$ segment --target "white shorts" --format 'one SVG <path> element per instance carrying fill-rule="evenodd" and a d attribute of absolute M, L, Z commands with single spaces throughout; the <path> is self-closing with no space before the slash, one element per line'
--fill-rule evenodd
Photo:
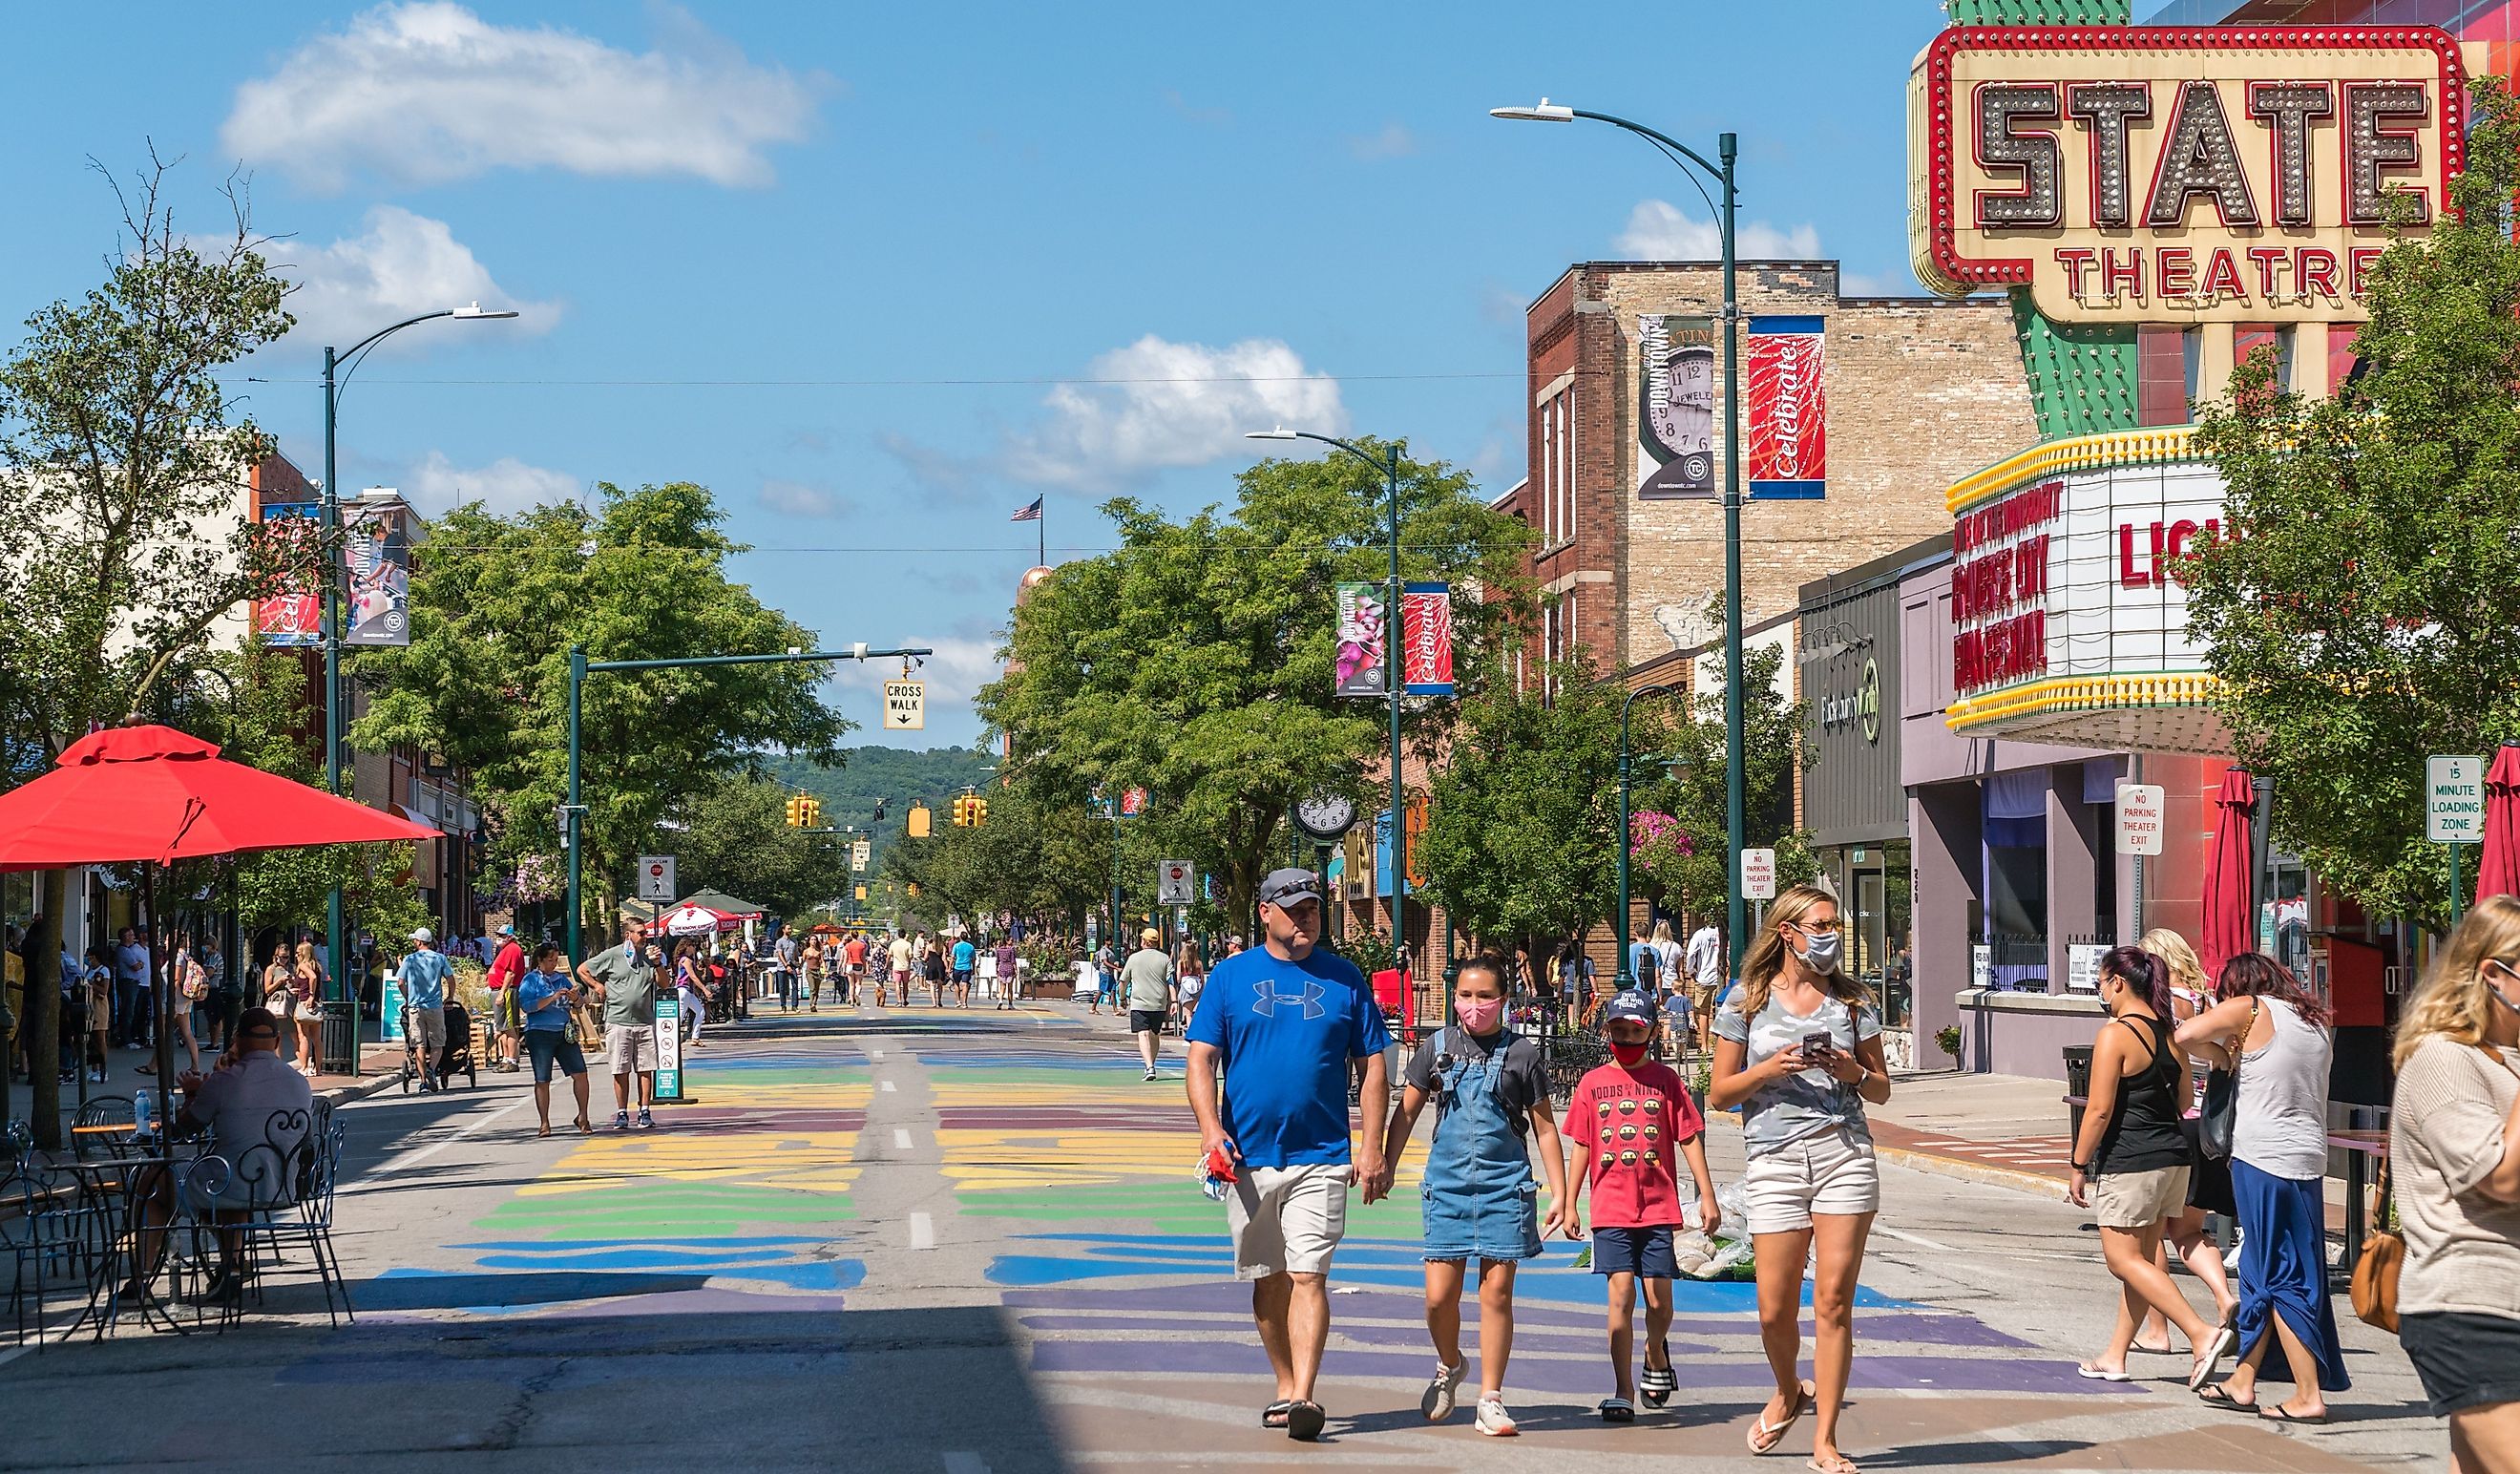
<path fill-rule="evenodd" d="M 1282 1168 L 1243 1168 L 1227 1200 L 1229 1223 L 1234 1240 L 1238 1277 L 1247 1281 L 1284 1273 L 1326 1273 L 1344 1232 L 1351 1169 L 1347 1164 L 1310 1164 Z"/>
<path fill-rule="evenodd" d="M 1748 1231 L 1754 1234 L 1809 1229 L 1815 1215 L 1856 1215 L 1876 1212 L 1880 1206 L 1880 1184 L 1876 1157 L 1868 1137 L 1840 1124 L 1749 1157 L 1743 1178 Z"/>

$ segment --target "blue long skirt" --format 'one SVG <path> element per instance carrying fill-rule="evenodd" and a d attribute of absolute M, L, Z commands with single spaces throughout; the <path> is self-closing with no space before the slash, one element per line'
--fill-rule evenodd
<path fill-rule="evenodd" d="M 2238 1271 L 2239 1301 L 2236 1323 L 2243 1358 L 2273 1332 L 2270 1316 L 2280 1315 L 2297 1338 L 2318 1360 L 2320 1390 L 2333 1393 L 2350 1388 L 2328 1292 L 2324 1246 L 2324 1211 L 2321 1180 L 2291 1180 L 2267 1173 L 2235 1158 L 2230 1163 L 2232 1186 L 2244 1238 Z M 2271 1345 L 2260 1362 L 2260 1376 L 2290 1382 L 2289 1364 L 2280 1345 Z"/>

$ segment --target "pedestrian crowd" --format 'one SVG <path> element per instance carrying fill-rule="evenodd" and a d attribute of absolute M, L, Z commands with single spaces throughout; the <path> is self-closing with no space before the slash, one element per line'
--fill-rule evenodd
<path fill-rule="evenodd" d="M 1867 1112 L 1892 1095 L 1877 1005 L 1842 967 L 1838 904 L 1824 889 L 1795 886 L 1770 904 L 1734 985 L 1721 987 L 1721 938 L 1654 931 L 1630 960 L 1642 983 L 1585 1009 L 1610 1055 L 1575 1085 L 1560 1122 L 1539 1047 L 1511 1025 L 1510 1001 L 1553 972 L 1558 999 L 1590 996 L 1590 963 L 1568 956 L 1535 975 L 1528 954 L 1476 956 L 1457 971 L 1450 1018 L 1409 1055 L 1393 1100 L 1382 1016 L 1359 968 L 1318 945 L 1321 902 L 1311 873 L 1286 869 L 1261 884 L 1262 945 L 1216 962 L 1187 1028 L 1201 1185 L 1225 1202 L 1235 1257 L 1277 1385 L 1261 1422 L 1310 1441 L 1327 1425 L 1316 1388 L 1330 1317 L 1327 1280 L 1354 1188 L 1370 1203 L 1387 1194 L 1429 1107 L 1435 1119 L 1420 1176 L 1426 1327 L 1437 1364 L 1419 1403 L 1429 1422 L 1453 1416 L 1468 1377 L 1461 1301 L 1477 1296 L 1479 1362 L 1473 1427 L 1495 1437 L 1518 1431 L 1506 1400 L 1516 1269 L 1555 1236 L 1584 1240 L 1605 1289 L 1611 1388 L 1598 1414 L 1621 1424 L 1676 1396 L 1672 1287 L 1737 1204 L 1751 1247 L 1760 1333 L 1775 1386 L 1743 1433 L 1748 1452 L 1769 1454 L 1808 1415 L 1815 1471 L 1855 1474 L 1839 1431 L 1853 1365 L 1856 1288 L 1883 1189 Z M 2121 1285 L 2110 1338 L 2081 1375 L 2129 1381 L 2128 1353 L 2185 1340 L 2188 1385 L 2206 1404 L 2275 1423 L 2322 1423 L 2348 1379 L 2328 1289 L 2324 1201 L 2331 1022 L 2318 1001 L 2272 958 L 2241 952 L 2209 982 L 2184 940 L 2160 930 L 2101 958 L 2097 992 L 2107 1013 L 2072 1155 L 2071 1200 L 2095 1212 L 2104 1263 Z M 2356 1273 L 2364 1318 L 2396 1328 L 2463 1472 L 2520 1469 L 2520 899 L 2483 901 L 2443 948 L 2398 1027 L 2391 1152 L 2398 1229 L 2377 1235 Z M 1714 1055 L 1704 1102 L 1651 1049 L 1664 1006 L 1705 1012 Z M 1703 1151 L 1703 1110 L 1739 1112 L 1746 1164 L 1736 1198 L 1719 1196 Z M 1164 960 L 1151 935 L 1120 970 L 1132 1013 Z M 2165 1269 L 2174 1252 L 2211 1296 L 2210 1316 L 2193 1308 Z M 2204 1225 L 2212 1212 L 2237 1220 L 2241 1248 L 2230 1266 Z M 1812 1375 L 1800 1375 L 1807 1284 Z"/>

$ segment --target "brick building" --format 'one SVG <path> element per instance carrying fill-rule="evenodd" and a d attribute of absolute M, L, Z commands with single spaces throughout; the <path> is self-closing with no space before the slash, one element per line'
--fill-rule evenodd
<path fill-rule="evenodd" d="M 1532 574 L 1551 599 L 1537 648 L 1555 658 L 1582 645 L 1608 671 L 1622 671 L 1714 637 L 1708 606 L 1723 592 L 1721 267 L 1715 262 L 1608 262 L 1573 265 L 1527 309 L 1527 479 L 1501 503 L 1541 533 Z M 1751 498 L 1743 512 L 1744 625 L 1755 625 L 1794 609 L 1801 585 L 1822 571 L 1855 566 L 1950 527 L 1943 494 L 1952 481 L 2006 455 L 2037 435 L 2010 311 L 2000 299 L 1841 297 L 1835 261 L 1747 261 L 1738 265 L 1747 386 L 1749 331 L 1760 320 L 1800 320 L 1823 342 L 1825 482 L 1778 499 Z M 1675 488 L 1643 462 L 1640 428 L 1649 337 L 1673 321 L 1700 323 L 1704 338 L 1668 352 L 1673 365 L 1693 353 L 1709 427 L 1699 486 Z"/>

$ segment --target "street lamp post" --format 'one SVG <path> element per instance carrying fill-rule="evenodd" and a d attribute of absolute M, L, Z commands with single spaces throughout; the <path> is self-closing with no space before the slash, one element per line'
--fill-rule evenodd
<path fill-rule="evenodd" d="M 482 309 L 477 303 L 420 314 L 375 332 L 345 350 L 325 347 L 323 374 L 324 417 L 324 470 L 321 499 L 321 532 L 326 565 L 321 593 L 323 642 L 326 775 L 328 791 L 340 794 L 344 727 L 339 679 L 342 625 L 340 599 L 343 575 L 338 543 L 340 509 L 337 477 L 338 400 L 339 388 L 355 371 L 365 352 L 397 332 L 433 319 L 496 320 L 517 318 L 515 309 Z M 331 980 L 328 1003 L 347 997 L 343 966 L 344 925 L 342 891 L 337 882 L 328 890 L 328 973 Z M 350 1047 L 350 1068 L 357 1067 L 356 1040 Z"/>
<path fill-rule="evenodd" d="M 1736 278 L 1737 135 L 1729 131 L 1718 135 L 1718 163 L 1655 130 L 1615 115 L 1551 104 L 1545 97 L 1538 106 L 1490 109 L 1492 116 L 1513 120 L 1567 122 L 1580 118 L 1606 123 L 1645 138 L 1671 158 L 1705 199 L 1704 185 L 1688 169 L 1692 165 L 1719 186 L 1721 201 L 1710 201 L 1720 231 L 1725 335 L 1726 484 L 1723 502 L 1726 563 L 1725 592 L 1727 851 L 1727 915 L 1728 975 L 1736 975 L 1746 946 L 1739 859 L 1745 844 L 1745 806 L 1741 565 L 1741 485 L 1738 347 L 1740 318 Z M 1626 915 L 1623 901 L 1619 923 L 1624 931 Z"/>
<path fill-rule="evenodd" d="M 1390 845 L 1392 884 L 1391 911 L 1393 945 L 1399 952 L 1407 949 L 1404 910 L 1408 885 L 1402 738 L 1400 514 L 1397 443 L 1388 444 L 1381 459 L 1343 439 L 1282 427 L 1246 433 L 1246 438 L 1272 440 L 1308 439 L 1340 449 L 1382 471 L 1386 479 L 1389 577 L 1384 618 L 1385 681 L 1388 705 L 1388 737 Z"/>
<path fill-rule="evenodd" d="M 1617 954 L 1615 991 L 1624 992 L 1636 985 L 1631 957 L 1631 785 L 1630 714 L 1635 703 L 1642 698 L 1683 691 L 1684 687 L 1656 684 L 1632 690 L 1622 701 L 1617 757 L 1618 803 L 1618 831 L 1616 856 L 1617 905 L 1614 916 Z"/>

